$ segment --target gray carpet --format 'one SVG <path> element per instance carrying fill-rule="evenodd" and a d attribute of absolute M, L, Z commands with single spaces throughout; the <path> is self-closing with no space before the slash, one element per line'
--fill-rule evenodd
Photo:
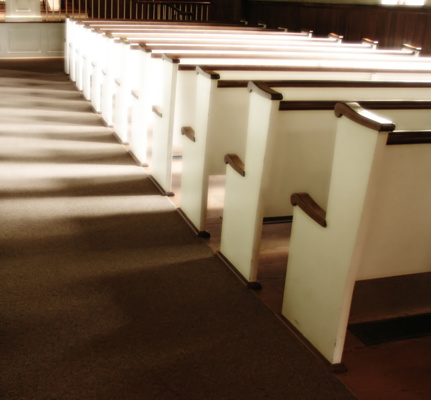
<path fill-rule="evenodd" d="M 159 194 L 142 168 L 137 165 L 92 110 L 63 72 L 63 61 L 15 61 L 0 61 L 0 330 L 0 398 L 4 400 L 93 400 L 117 399 L 130 400 L 210 399 L 335 400 L 355 398 L 323 363 L 298 342 L 264 304 L 233 275 L 202 240 L 196 237 L 180 217 L 169 200 Z"/>

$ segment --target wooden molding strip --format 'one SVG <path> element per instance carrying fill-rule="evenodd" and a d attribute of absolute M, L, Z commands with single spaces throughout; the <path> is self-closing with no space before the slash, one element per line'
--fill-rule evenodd
<path fill-rule="evenodd" d="M 306 101 L 280 101 L 279 111 L 305 110 L 334 110 L 337 101 L 318 101 L 320 100 L 314 101 L 308 100 Z"/>
<path fill-rule="evenodd" d="M 431 88 L 431 82 L 386 81 L 350 81 L 328 80 L 312 81 L 314 80 L 264 80 L 262 81 L 253 81 L 259 86 L 263 88 L 265 84 L 270 88 L 274 87 L 287 88 L 291 87 L 308 88 L 312 87 L 313 88 Z M 217 82 L 217 87 L 221 88 L 242 87 L 246 87 L 251 80 L 224 80 L 222 79 Z"/>
<path fill-rule="evenodd" d="M 414 144 L 422 144 L 431 143 L 431 131 L 427 130 L 419 131 L 415 131 L 397 130 L 389 133 L 387 141 L 387 145 L 391 145 Z"/>
<path fill-rule="evenodd" d="M 316 222 L 323 227 L 327 227 L 326 217 L 326 213 L 312 198 L 308 193 L 294 193 L 291 197 L 291 204 L 294 206 L 298 206 L 311 218 Z"/>
<path fill-rule="evenodd" d="M 248 86 L 249 80 L 219 80 L 217 83 L 217 87 L 220 88 L 227 88 L 242 87 L 247 88 Z"/>
<path fill-rule="evenodd" d="M 398 109 L 402 110 L 415 109 L 431 109 L 431 101 L 425 100 L 407 100 L 403 101 L 395 100 L 375 100 L 367 101 L 358 101 L 358 104 L 365 109 L 374 110 L 394 110 Z M 296 110 L 333 110 L 338 102 L 339 101 L 311 100 L 307 100 L 291 101 L 289 100 L 280 102 L 279 110 L 283 111 Z"/>
<path fill-rule="evenodd" d="M 226 154 L 224 158 L 225 163 L 230 165 L 236 172 L 242 176 L 245 176 L 244 164 L 242 160 L 240 159 L 238 155 L 234 154 Z"/>
<path fill-rule="evenodd" d="M 431 81 L 375 81 L 333 80 L 264 80 L 260 82 L 268 83 L 272 86 L 285 87 L 314 87 L 318 88 L 333 87 L 341 88 L 345 87 L 373 88 L 384 88 L 388 87 L 401 88 L 405 87 L 408 88 L 431 88 Z"/>
<path fill-rule="evenodd" d="M 195 136 L 195 132 L 193 128 L 189 126 L 187 126 L 181 128 L 181 134 L 185 136 L 190 140 L 193 142 L 197 141 L 196 140 Z"/>
<path fill-rule="evenodd" d="M 338 67 L 292 66 L 262 65 L 207 65 L 204 67 L 217 71 L 286 71 L 309 72 L 357 72 L 372 73 L 376 72 L 375 69 L 369 68 L 346 68 Z M 417 87 L 427 87 L 431 86 L 431 82 L 397 82 L 397 84 L 415 85 Z M 194 70 L 200 65 L 198 64 L 180 64 L 178 69 L 187 71 Z M 407 69 L 402 71 L 405 72 L 421 74 L 429 74 L 429 70 L 418 69 Z M 386 68 L 382 68 L 378 72 L 394 72 L 394 70 Z M 172 55 L 167 54 L 165 58 L 171 59 Z M 374 82 L 378 83 L 378 81 L 367 81 L 370 82 Z M 391 83 L 396 81 L 387 81 Z"/>
<path fill-rule="evenodd" d="M 344 103 L 337 103 L 334 111 L 336 116 L 339 118 L 343 115 L 352 120 L 362 125 L 380 132 L 389 132 L 394 130 L 395 126 L 392 122 L 385 119 L 381 118 L 374 114 L 368 111 L 361 107 L 358 103 L 354 102 L 348 102 Z"/>

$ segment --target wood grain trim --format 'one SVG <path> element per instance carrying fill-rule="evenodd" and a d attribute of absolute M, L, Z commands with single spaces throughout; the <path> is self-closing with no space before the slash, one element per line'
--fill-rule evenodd
<path fill-rule="evenodd" d="M 311 87 L 322 88 L 329 87 L 344 88 L 342 87 L 351 88 L 393 88 L 431 88 L 431 81 L 357 81 L 345 80 L 347 81 L 339 80 L 292 80 L 265 80 L 261 81 L 271 86 L 284 87 Z"/>
<path fill-rule="evenodd" d="M 276 91 L 271 88 L 265 83 L 261 81 L 250 81 L 248 84 L 248 88 L 249 92 L 255 92 L 261 95 L 270 100 L 282 100 L 283 98 L 282 94 Z"/>
<path fill-rule="evenodd" d="M 353 68 L 323 67 L 292 66 L 262 65 L 243 65 L 239 64 L 235 65 L 209 65 L 209 64 L 204 67 L 218 71 L 269 71 L 304 72 L 354 72 L 375 73 L 377 70 L 370 68 Z M 196 69 L 199 64 L 179 64 L 179 70 L 183 70 L 187 71 Z M 420 70 L 412 69 L 407 69 L 402 72 L 409 73 L 415 73 L 423 75 L 429 74 L 429 70 L 418 69 Z M 398 72 L 393 70 L 384 68 L 378 71 L 382 73 Z M 420 84 L 423 82 L 406 82 L 403 84 Z M 424 84 L 428 85 L 431 83 L 427 82 Z M 377 81 L 369 81 L 372 82 L 379 82 Z"/>
<path fill-rule="evenodd" d="M 334 110 L 337 101 L 280 101 L 279 111 L 291 111 L 298 110 L 296 111 L 307 110 Z"/>
<path fill-rule="evenodd" d="M 231 166 L 236 172 L 242 176 L 245 176 L 244 164 L 242 160 L 240 159 L 238 155 L 234 154 L 226 154 L 224 158 L 225 164 L 227 164 Z"/>
<path fill-rule="evenodd" d="M 217 83 L 217 87 L 220 88 L 225 88 L 244 87 L 244 88 L 248 87 L 249 80 L 219 80 Z"/>
<path fill-rule="evenodd" d="M 407 101 L 389 100 L 378 100 L 376 101 L 373 100 L 369 101 L 359 101 L 358 104 L 365 109 L 374 110 L 394 110 L 398 109 L 402 110 L 417 109 L 431 109 L 431 101 L 423 100 L 425 101 L 417 100 Z M 304 110 L 333 110 L 338 101 L 330 101 L 318 100 L 314 101 L 310 100 L 298 101 L 293 101 L 287 100 L 282 102 L 281 100 L 279 110 L 281 111 Z"/>
<path fill-rule="evenodd" d="M 153 105 L 152 108 L 152 110 L 157 116 L 162 117 L 163 115 L 162 111 L 161 106 L 157 105 Z"/>
<path fill-rule="evenodd" d="M 216 80 L 220 79 L 220 74 L 216 72 L 211 69 L 204 66 L 197 66 L 196 69 L 197 74 L 200 75 L 207 77 L 207 78 L 212 80 Z"/>
<path fill-rule="evenodd" d="M 431 131 L 427 130 L 417 131 L 397 130 L 389 133 L 387 141 L 387 145 L 395 145 L 416 144 L 431 144 Z"/>
<path fill-rule="evenodd" d="M 328 80 L 264 80 L 260 81 L 257 81 L 265 84 L 270 87 L 278 87 L 287 88 L 291 87 L 310 88 L 310 87 L 317 88 L 387 88 L 431 88 L 431 82 L 417 81 L 350 81 Z M 249 80 L 225 80 L 221 79 L 218 83 L 217 86 L 221 88 L 238 87 L 247 86 Z"/>
<path fill-rule="evenodd" d="M 358 103 L 354 102 L 347 102 L 345 103 L 337 103 L 334 111 L 336 116 L 339 118 L 344 115 L 345 116 L 353 121 L 371 129 L 381 132 L 381 131 L 388 132 L 395 130 L 395 125 L 391 122 L 385 119 L 379 117 L 373 114 L 361 107 Z"/>
<path fill-rule="evenodd" d="M 181 134 L 183 135 L 193 142 L 197 141 L 196 140 L 195 136 L 195 132 L 193 128 L 189 126 L 187 126 L 181 128 Z"/>
<path fill-rule="evenodd" d="M 326 217 L 326 213 L 313 199 L 308 193 L 295 193 L 291 195 L 291 204 L 294 206 L 298 206 L 311 218 L 316 222 L 323 227 L 327 227 Z"/>

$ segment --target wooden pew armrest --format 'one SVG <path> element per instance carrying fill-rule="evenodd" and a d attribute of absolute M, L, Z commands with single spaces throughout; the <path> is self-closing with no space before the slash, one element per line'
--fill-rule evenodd
<path fill-rule="evenodd" d="M 188 126 L 181 128 L 181 134 L 183 135 L 193 142 L 197 141 L 196 140 L 195 136 L 195 132 L 193 128 Z"/>
<path fill-rule="evenodd" d="M 152 111 L 158 116 L 161 117 L 163 116 L 161 107 L 157 105 L 153 105 L 152 107 Z"/>
<path fill-rule="evenodd" d="M 234 154 L 226 154 L 224 158 L 225 163 L 231 166 L 236 172 L 242 176 L 245 176 L 244 164 L 242 160 L 240 159 L 238 155 Z"/>
<path fill-rule="evenodd" d="M 294 193 L 291 197 L 291 204 L 294 206 L 298 206 L 311 218 L 323 227 L 327 227 L 326 217 L 326 213 L 313 199 L 308 193 Z"/>

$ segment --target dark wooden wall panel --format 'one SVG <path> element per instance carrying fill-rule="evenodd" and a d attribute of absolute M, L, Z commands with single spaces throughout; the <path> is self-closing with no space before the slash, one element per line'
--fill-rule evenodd
<path fill-rule="evenodd" d="M 422 48 L 422 54 L 431 55 L 431 8 L 390 7 L 359 5 L 340 5 L 334 4 L 255 1 L 249 1 L 242 4 L 241 17 L 248 20 L 250 25 L 255 25 L 259 22 L 265 22 L 269 28 L 287 27 L 290 31 L 313 30 L 316 36 L 324 36 L 333 32 L 344 36 L 345 41 L 358 41 L 366 37 L 378 41 L 381 48 L 400 48 L 405 42 Z"/>
<path fill-rule="evenodd" d="M 239 23 L 242 17 L 242 12 L 246 7 L 245 0 L 212 0 L 210 15 L 210 19 L 215 22 L 234 23 Z"/>

